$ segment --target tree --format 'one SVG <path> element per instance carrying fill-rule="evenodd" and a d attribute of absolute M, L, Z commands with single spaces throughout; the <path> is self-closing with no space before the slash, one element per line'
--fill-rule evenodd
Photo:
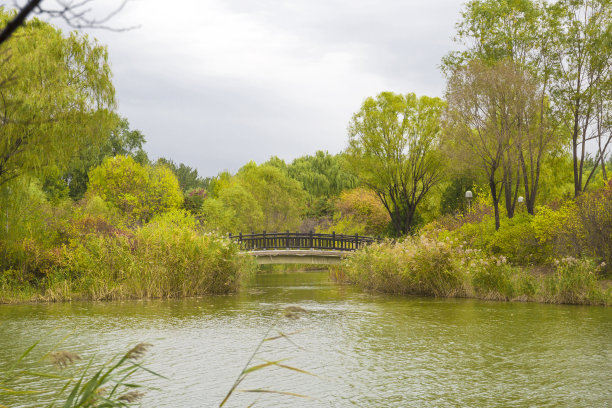
<path fill-rule="evenodd" d="M 524 109 L 517 119 L 521 121 L 521 134 L 516 140 L 512 154 L 518 156 L 518 168 L 521 173 L 514 176 L 514 169 L 507 165 L 512 162 L 505 160 L 502 169 L 506 180 L 521 178 L 528 212 L 533 214 L 539 185 L 541 167 L 547 156 L 561 142 L 556 133 L 557 124 L 552 113 L 549 94 L 553 69 L 555 64 L 553 39 L 549 28 L 552 20 L 550 9 L 545 3 L 538 3 L 531 0 L 473 0 L 468 2 L 461 14 L 462 18 L 457 25 L 457 41 L 466 47 L 462 52 L 450 52 L 443 60 L 443 69 L 450 78 L 455 70 L 466 67 L 472 60 L 491 67 L 511 61 L 516 69 L 521 70 L 526 82 L 522 88 L 524 97 L 522 106 L 515 105 L 514 110 Z M 512 184 L 508 182 L 504 186 L 504 194 L 507 213 L 512 216 L 514 207 Z"/>
<path fill-rule="evenodd" d="M 180 208 L 183 201 L 183 196 L 176 178 L 169 168 L 162 166 L 141 165 L 135 162 L 133 158 L 128 156 L 117 156 L 113 158 L 107 158 L 100 166 L 93 169 L 89 174 L 89 181 L 88 194 L 97 195 L 117 208 L 134 222 L 147 222 L 156 214 Z"/>
<path fill-rule="evenodd" d="M 313 156 L 307 155 L 297 158 L 287 168 L 288 174 L 293 178 L 301 182 L 306 192 L 315 197 L 327 196 L 326 197 L 336 196 L 345 190 L 355 188 L 357 184 L 357 179 L 342 168 L 341 157 L 338 155 L 332 155 L 327 152 L 317 151 Z"/>
<path fill-rule="evenodd" d="M 378 236 L 383 234 L 387 231 L 390 221 L 389 214 L 376 195 L 373 191 L 363 188 L 355 188 L 355 189 L 343 191 L 335 202 L 335 207 L 336 213 L 332 224 L 325 230 L 330 233 L 333 232 L 348 234 L 373 235 Z"/>
<path fill-rule="evenodd" d="M 520 170 L 518 156 L 521 152 L 522 122 L 526 103 L 533 94 L 527 87 L 529 78 L 510 61 L 499 63 L 491 67 L 480 61 L 472 61 L 467 66 L 457 69 L 449 81 L 446 94 L 448 105 L 446 113 L 446 144 L 455 155 L 460 155 L 461 159 L 476 164 L 486 176 L 494 208 L 496 230 L 500 225 L 499 202 L 504 191 L 508 216 L 512 217 L 517 200 Z"/>
<path fill-rule="evenodd" d="M 301 183 L 291 178 L 279 168 L 268 165 L 257 165 L 252 161 L 241 168 L 236 176 L 238 181 L 254 198 L 258 202 L 263 214 L 263 229 L 267 231 L 281 231 L 289 229 L 294 230 L 298 228 L 305 210 L 306 196 Z"/>
<path fill-rule="evenodd" d="M 176 176 L 182 189 L 185 193 L 190 190 L 195 189 L 201 189 L 205 187 L 205 180 L 200 177 L 197 170 L 182 163 L 178 165 L 171 160 L 162 157 L 157 160 L 157 164 L 162 164 L 171 169 Z"/>
<path fill-rule="evenodd" d="M 438 149 L 441 128 L 440 119 L 445 103 L 440 99 L 423 96 L 418 98 L 413 94 L 402 95 L 389 92 L 382 92 L 375 98 L 367 98 L 359 111 L 353 117 L 349 127 L 349 146 L 346 152 L 347 164 L 363 184 L 374 191 L 390 215 L 392 224 L 396 234 L 401 235 L 414 232 L 415 213 L 419 204 L 430 190 L 441 179 L 442 169 Z"/>
<path fill-rule="evenodd" d="M 578 196 L 587 188 L 599 163 L 604 163 L 606 151 L 609 147 L 612 136 L 609 121 L 611 115 L 610 90 L 612 83 L 612 2 L 608 0 L 561 0 L 550 6 L 551 13 L 548 34 L 554 42 L 554 67 L 551 93 L 555 108 L 571 141 L 571 150 L 573 159 L 574 187 L 574 195 Z M 587 143 L 592 140 L 598 141 L 598 147 L 595 157 L 595 163 L 585 181 L 583 176 L 587 159 Z"/>
<path fill-rule="evenodd" d="M 146 152 L 142 149 L 145 142 L 145 136 L 138 130 L 131 130 L 127 119 L 112 113 L 112 126 L 105 132 L 100 132 L 98 142 L 84 147 L 76 156 L 69 159 L 65 166 L 67 168 L 61 177 L 61 181 L 65 183 L 69 189 L 69 195 L 72 199 L 77 200 L 82 198 L 86 191 L 88 182 L 88 174 L 91 169 L 100 165 L 105 158 L 120 155 L 133 157 L 137 163 L 144 165 L 149 162 Z M 48 183 L 58 183 L 59 180 L 50 180 L 54 177 L 53 175 L 45 180 L 45 185 Z"/>
<path fill-rule="evenodd" d="M 115 106 L 114 93 L 106 48 L 84 36 L 73 33 L 66 37 L 58 30 L 47 24 L 37 20 L 33 20 L 20 29 L 20 33 L 1 49 L 0 76 L 0 185 L 22 174 L 31 173 L 41 174 L 51 166 L 63 170 L 72 157 L 87 146 L 99 143 L 102 135 L 112 127 L 113 119 L 109 112 Z M 5 22 L 12 16 L 0 10 L 0 21 Z"/>

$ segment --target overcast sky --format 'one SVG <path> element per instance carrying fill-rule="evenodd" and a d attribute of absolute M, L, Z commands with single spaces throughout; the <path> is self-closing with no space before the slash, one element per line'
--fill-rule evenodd
<path fill-rule="evenodd" d="M 196 167 L 203 176 L 214 175 L 225 169 L 233 172 L 250 160 L 260 163 L 275 155 L 287 160 L 322 149 L 336 154 L 345 148 L 347 141 L 347 123 L 366 97 L 385 91 L 443 96 L 444 82 L 439 67 L 441 57 L 454 47 L 452 37 L 462 4 L 461 0 L 414 0 L 394 1 L 370 0 L 134 0 L 111 22 L 115 27 L 141 26 L 137 29 L 118 33 L 98 30 L 91 33 L 109 48 L 120 114 L 128 118 L 132 127 L 143 131 L 147 140 L 146 149 L 152 159 L 162 156 Z"/>

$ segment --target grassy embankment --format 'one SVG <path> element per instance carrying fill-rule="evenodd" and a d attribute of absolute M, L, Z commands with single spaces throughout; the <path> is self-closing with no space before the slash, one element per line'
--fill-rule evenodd
<path fill-rule="evenodd" d="M 241 284 L 256 268 L 254 261 L 249 257 L 240 255 L 238 247 L 226 238 L 200 232 L 192 218 L 170 213 L 160 217 L 142 226 L 134 228 L 116 228 L 98 219 L 85 217 L 73 224 L 69 238 L 61 245 L 51 248 L 41 248 L 32 241 L 25 252 L 27 262 L 20 264 L 20 269 L 10 269 L 0 274 L 0 303 L 11 303 L 29 301 L 101 300 L 189 297 L 210 294 L 225 294 L 235 292 Z"/>
<path fill-rule="evenodd" d="M 535 272 L 533 268 L 510 265 L 505 258 L 486 255 L 481 250 L 465 249 L 445 241 L 438 241 L 422 237 L 412 240 L 408 239 L 399 243 L 388 242 L 373 245 L 350 256 L 341 267 L 332 269 L 332 276 L 336 281 L 354 283 L 366 290 L 387 293 L 442 297 L 465 297 L 492 300 L 519 301 L 532 301 L 550 303 L 612 305 L 612 288 L 604 288 L 598 278 L 599 266 L 585 259 L 565 258 L 554 263 L 547 272 Z"/>

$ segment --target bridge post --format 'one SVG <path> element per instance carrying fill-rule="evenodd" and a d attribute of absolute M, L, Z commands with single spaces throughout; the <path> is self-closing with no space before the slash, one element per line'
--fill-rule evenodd
<path fill-rule="evenodd" d="M 335 231 L 332 231 L 332 249 L 335 249 L 336 246 Z"/>
<path fill-rule="evenodd" d="M 290 248 L 289 239 L 289 230 L 287 230 L 286 232 L 285 241 L 286 239 L 285 245 L 286 243 L 286 249 L 289 249 Z"/>
<path fill-rule="evenodd" d="M 264 229 L 263 233 L 262 242 L 263 240 L 262 245 L 264 250 L 268 249 L 267 248 L 266 241 L 266 232 Z"/>
<path fill-rule="evenodd" d="M 359 237 L 357 232 L 355 235 L 355 250 L 359 249 Z"/>
<path fill-rule="evenodd" d="M 310 241 L 309 245 L 311 249 L 314 249 L 313 235 L 313 231 L 311 230 L 309 234 L 309 241 Z"/>

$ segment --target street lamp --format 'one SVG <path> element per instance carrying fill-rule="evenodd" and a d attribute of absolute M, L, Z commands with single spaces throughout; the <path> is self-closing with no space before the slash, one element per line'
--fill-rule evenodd
<path fill-rule="evenodd" d="M 468 213 L 470 212 L 471 208 L 471 200 L 473 196 L 473 193 L 469 190 L 467 190 L 465 194 L 465 197 L 467 201 L 468 207 Z"/>

